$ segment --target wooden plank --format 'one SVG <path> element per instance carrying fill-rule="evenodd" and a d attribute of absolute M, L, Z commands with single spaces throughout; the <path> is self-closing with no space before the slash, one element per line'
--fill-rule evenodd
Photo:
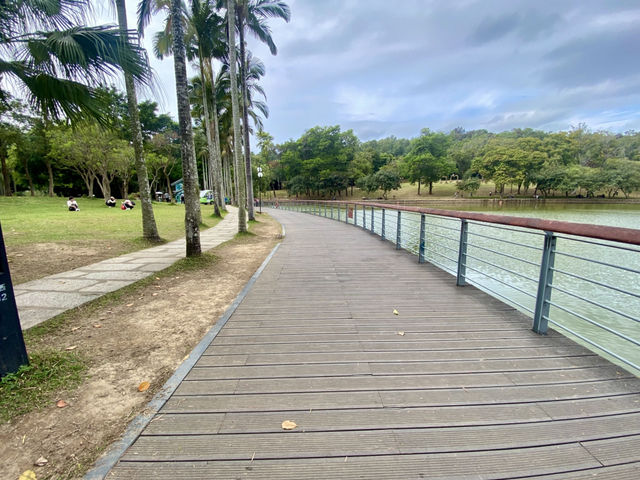
<path fill-rule="evenodd" d="M 163 421 L 152 424 L 145 434 L 204 434 L 212 432 L 229 433 L 279 433 L 283 416 L 292 416 L 303 431 L 327 431 L 407 428 L 416 427 L 427 428 L 432 427 L 513 424 L 539 421 L 576 419 L 625 413 L 640 413 L 637 402 L 640 395 L 636 395 L 635 400 L 629 396 L 611 397 L 572 401 L 556 401 L 541 403 L 510 404 L 504 405 L 419 407 L 413 408 L 400 408 L 348 409 L 263 412 L 247 412 L 227 413 L 220 426 L 219 414 L 164 414 L 160 417 Z"/>
<path fill-rule="evenodd" d="M 250 436 L 243 434 L 147 436 L 141 438 L 126 453 L 122 460 L 151 461 L 239 460 L 253 458 L 258 460 L 282 458 L 284 451 L 288 458 L 300 458 L 402 454 L 444 453 L 485 451 L 509 448 L 522 448 L 564 444 L 576 442 L 588 442 L 594 440 L 635 433 L 635 424 L 640 421 L 640 413 L 599 418 L 521 424 L 447 428 L 422 428 L 374 430 L 307 432 L 301 424 L 299 430 L 265 434 L 254 433 Z M 627 458 L 619 455 L 616 460 Z"/>
<path fill-rule="evenodd" d="M 572 480 L 587 479 L 606 480 L 637 480 L 640 476 L 640 462 L 631 464 L 618 465 L 610 467 L 601 467 L 573 472 L 564 472 L 560 474 L 556 474 L 528 477 L 528 480 Z"/>
<path fill-rule="evenodd" d="M 235 395 L 231 394 L 194 396 L 172 396 L 161 409 L 162 413 L 204 412 L 208 413 L 217 412 L 260 411 L 295 410 L 346 408 L 371 408 L 383 406 L 378 392 L 338 392 L 334 393 L 328 392 L 321 393 L 297 393 L 262 395 Z"/>
<path fill-rule="evenodd" d="M 453 341 L 426 341 L 394 340 L 374 342 L 353 342 L 325 343 L 305 343 L 301 344 L 289 343 L 279 343 L 237 346 L 219 345 L 213 344 L 207 348 L 206 353 L 216 355 L 229 354 L 288 353 L 305 352 L 310 353 L 327 352 L 369 351 L 374 352 L 424 350 L 428 351 L 462 349 L 460 350 L 483 348 L 493 349 L 498 348 L 528 348 L 542 345 L 536 338 L 520 338 L 518 339 L 499 339 L 489 342 L 481 340 Z M 567 338 L 555 343 L 555 345 L 571 345 L 571 341 Z"/>
<path fill-rule="evenodd" d="M 289 459 L 252 461 L 248 458 L 241 461 L 169 462 L 121 462 L 110 474 L 110 479 L 137 479 L 172 480 L 179 478 L 202 480 L 214 478 L 273 479 L 298 480 L 302 478 L 310 478 L 320 480 L 330 480 L 350 478 L 446 479 L 457 478 L 502 478 L 520 475 L 524 472 L 534 475 L 601 467 L 579 444 L 510 450 L 490 452 L 476 452 L 463 454 L 398 455 L 355 457 L 337 457 L 321 459 Z M 532 462 L 532 458 L 541 458 L 545 461 Z"/>
<path fill-rule="evenodd" d="M 255 334 L 227 336 L 219 336 L 211 343 L 215 346 L 222 345 L 245 345 L 283 343 L 302 343 L 306 344 L 317 343 L 364 342 L 392 341 L 398 339 L 398 330 L 370 333 L 318 333 L 311 335 L 303 334 L 253 335 Z M 442 340 L 461 342 L 469 340 L 487 340 L 506 339 L 513 340 L 530 339 L 532 335 L 522 330 L 517 331 L 489 332 L 457 332 L 453 334 L 449 332 L 435 332 L 423 333 L 402 331 L 402 342 L 430 342 Z"/>
<path fill-rule="evenodd" d="M 556 358 L 573 356 L 594 355 L 590 353 L 586 354 L 584 348 L 576 346 L 558 347 L 550 347 L 541 346 L 535 347 L 514 349 L 508 348 L 488 348 L 455 350 L 383 352 L 355 352 L 303 353 L 254 354 L 242 355 L 247 358 L 246 364 L 251 365 L 305 363 L 339 363 L 350 362 L 387 363 L 447 361 L 456 359 L 482 361 L 490 359 L 499 359 L 506 358 L 511 359 L 543 357 Z M 223 361 L 229 355 L 205 355 L 200 359 L 201 365 L 216 365 Z"/>
<path fill-rule="evenodd" d="M 634 424 L 637 435 L 623 436 L 612 439 L 585 442 L 583 446 L 599 461 L 604 465 L 613 465 L 632 462 L 637 462 L 640 450 L 640 421 Z"/>

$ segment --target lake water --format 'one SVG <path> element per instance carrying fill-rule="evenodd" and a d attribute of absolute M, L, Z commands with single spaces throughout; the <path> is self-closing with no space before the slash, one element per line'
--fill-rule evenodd
<path fill-rule="evenodd" d="M 636 365 L 640 364 L 640 247 L 580 239 L 566 235 L 559 235 L 557 241 L 553 287 L 549 318 L 558 324 L 549 326 L 593 349 L 589 342 L 593 342 L 627 359 Z M 534 312 L 544 237 L 544 232 L 508 227 L 494 227 L 470 221 L 467 266 L 467 282 L 512 305 L 532 317 Z M 597 204 L 503 201 L 494 200 L 479 203 L 453 202 L 428 205 L 432 208 L 473 211 L 640 229 L 640 204 Z M 426 215 L 425 260 L 455 274 L 457 266 L 460 220 Z M 420 215 L 403 211 L 401 223 L 401 246 L 417 255 L 419 247 Z M 387 210 L 385 217 L 385 233 L 388 240 L 395 241 L 397 212 Z M 374 210 L 374 232 L 381 234 L 382 210 Z M 360 207 L 355 215 L 358 225 L 362 225 L 362 211 Z M 365 219 L 367 228 L 371 227 L 371 211 L 367 210 Z M 639 376 L 640 371 L 625 364 L 627 369 Z M 606 330 L 614 330 L 627 338 L 622 338 Z M 613 361 L 621 365 L 619 360 L 604 354 Z M 341 219 L 344 220 L 345 210 L 341 210 Z"/>

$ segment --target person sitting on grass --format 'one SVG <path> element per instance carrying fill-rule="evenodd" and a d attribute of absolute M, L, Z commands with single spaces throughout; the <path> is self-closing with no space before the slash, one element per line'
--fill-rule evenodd
<path fill-rule="evenodd" d="M 70 196 L 67 202 L 67 206 L 69 211 L 79 211 L 79 207 L 74 197 Z"/>
<path fill-rule="evenodd" d="M 116 200 L 112 195 L 110 198 L 105 201 L 106 206 L 107 206 L 110 208 L 112 208 L 116 206 Z"/>
<path fill-rule="evenodd" d="M 125 199 L 122 203 L 121 205 L 121 209 L 124 210 L 130 210 L 134 208 L 135 204 L 134 202 L 133 202 L 129 199 Z"/>

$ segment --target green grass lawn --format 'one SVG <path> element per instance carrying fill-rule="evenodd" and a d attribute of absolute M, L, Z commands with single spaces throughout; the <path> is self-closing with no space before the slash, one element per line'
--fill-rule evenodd
<path fill-rule="evenodd" d="M 77 199 L 80 209 L 79 213 L 67 211 L 66 198 L 32 197 L 15 197 L 0 197 L 0 220 L 6 246 L 18 246 L 45 242 L 62 243 L 67 242 L 71 243 L 91 241 L 117 241 L 130 244 L 130 248 L 142 248 L 146 246 L 142 238 L 142 224 L 140 202 L 130 211 L 106 207 L 103 199 Z M 154 202 L 154 213 L 160 236 L 167 241 L 178 239 L 184 235 L 184 206 Z M 214 206 L 202 206 L 203 229 L 214 226 L 219 219 L 212 217 Z"/>
<path fill-rule="evenodd" d="M 418 187 L 417 183 L 413 185 L 407 182 L 402 183 L 401 189 L 388 192 L 387 200 L 427 200 L 431 198 L 439 197 L 440 199 L 449 197 L 453 199 L 457 190 L 456 181 L 441 181 L 433 184 L 432 196 L 428 192 L 428 185 L 421 185 L 420 194 L 418 196 Z M 382 197 L 382 192 L 364 192 L 357 188 L 353 188 L 353 197 L 349 188 L 349 200 L 360 200 L 365 197 L 370 200 L 374 200 Z M 474 193 L 472 198 L 481 197 L 489 197 L 489 193 L 495 191 L 495 185 L 491 182 L 482 182 L 478 191 Z M 276 192 L 278 198 L 288 198 L 288 194 L 286 190 L 280 190 Z M 268 192 L 264 197 L 265 200 L 272 198 L 272 192 Z M 507 186 L 505 190 L 505 195 L 510 195 L 510 190 Z M 345 199 L 343 191 L 341 197 L 336 197 L 337 200 Z M 530 189 L 529 196 L 533 195 L 533 190 Z M 468 193 L 463 196 L 468 199 Z"/>

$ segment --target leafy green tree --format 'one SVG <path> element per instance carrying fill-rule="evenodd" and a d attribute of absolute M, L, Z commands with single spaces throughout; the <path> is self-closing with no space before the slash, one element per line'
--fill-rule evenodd
<path fill-rule="evenodd" d="M 83 27 L 89 6 L 89 1 L 51 0 L 0 1 L 0 74 L 15 87 L 25 91 L 31 105 L 46 117 L 54 120 L 65 116 L 73 121 L 90 117 L 105 122 L 107 118 L 104 106 L 96 94 L 95 86 L 101 84 L 116 71 L 121 68 L 127 70 L 140 83 L 149 84 L 151 77 L 144 50 L 135 43 L 130 41 L 130 34 L 123 36 L 119 29 L 107 26 Z M 8 99 L 8 92 L 0 87 L 0 103 Z"/>
<path fill-rule="evenodd" d="M 628 160 L 623 158 L 611 158 L 606 160 L 603 170 L 604 170 L 605 182 L 608 195 L 610 198 L 614 196 L 621 190 L 627 199 L 633 191 L 640 190 L 640 162 Z"/>
<path fill-rule="evenodd" d="M 423 130 L 422 135 L 411 142 L 411 149 L 404 159 L 404 165 L 403 169 L 407 178 L 413 183 L 418 181 L 418 196 L 420 193 L 420 187 L 421 183 L 428 183 L 429 187 L 429 195 L 432 195 L 433 182 L 437 181 L 443 176 L 447 176 L 455 170 L 455 166 L 447 157 L 449 142 L 449 137 L 442 133 L 434 133 L 427 130 Z"/>
<path fill-rule="evenodd" d="M 383 198 L 387 199 L 388 191 L 400 189 L 401 185 L 401 179 L 397 169 L 391 166 L 384 167 L 377 172 L 360 178 L 357 182 L 358 187 L 367 192 L 370 193 L 381 190 Z"/>
<path fill-rule="evenodd" d="M 458 181 L 456 185 L 458 190 L 467 193 L 471 196 L 480 188 L 481 183 L 479 179 L 475 177 L 471 177 L 460 181 Z"/>

